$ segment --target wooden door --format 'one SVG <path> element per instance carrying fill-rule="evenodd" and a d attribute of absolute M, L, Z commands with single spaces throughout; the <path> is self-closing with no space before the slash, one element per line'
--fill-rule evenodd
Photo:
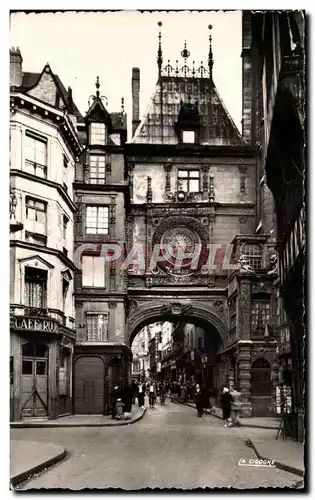
<path fill-rule="evenodd" d="M 33 342 L 28 342 L 22 346 L 22 362 L 21 405 L 21 417 L 46 417 L 48 413 L 48 347 L 44 344 Z"/>
<path fill-rule="evenodd" d="M 105 382 L 104 375 L 104 362 L 100 357 L 94 356 L 82 356 L 77 359 L 75 363 L 74 382 L 74 408 L 76 414 L 104 414 L 104 386 Z"/>

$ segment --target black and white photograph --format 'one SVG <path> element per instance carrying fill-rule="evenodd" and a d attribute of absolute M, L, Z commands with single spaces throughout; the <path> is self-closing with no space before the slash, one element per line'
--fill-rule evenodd
<path fill-rule="evenodd" d="M 7 491 L 74 491 L 135 492 L 220 490 L 233 493 L 248 490 L 305 491 L 307 471 L 305 458 L 307 388 L 306 291 L 307 61 L 307 13 L 303 10 L 131 10 L 11 10 L 9 14 L 9 126 L 8 153 L 9 209 L 9 320 L 9 474 Z"/>

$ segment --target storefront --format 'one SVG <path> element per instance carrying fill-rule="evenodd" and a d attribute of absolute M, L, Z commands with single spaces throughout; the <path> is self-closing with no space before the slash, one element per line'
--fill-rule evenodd
<path fill-rule="evenodd" d="M 65 327 L 58 321 L 49 317 L 23 316 L 15 316 L 11 315 L 10 375 L 10 417 L 13 422 L 28 418 L 43 418 L 54 419 L 61 415 L 71 413 L 71 380 L 73 347 L 75 332 Z"/>

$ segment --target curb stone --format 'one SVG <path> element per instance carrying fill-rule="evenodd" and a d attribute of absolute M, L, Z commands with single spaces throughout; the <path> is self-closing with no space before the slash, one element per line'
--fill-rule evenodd
<path fill-rule="evenodd" d="M 277 468 L 285 471 L 299 476 L 304 478 L 304 471 L 302 470 L 275 460 L 275 464 Z M 253 449 L 256 455 L 259 459 L 266 460 L 272 460 L 270 459 L 262 456 L 257 449 L 253 442 L 250 438 L 245 439 L 245 444 Z M 299 485 L 301 482 L 300 480 L 297 484 Z M 298 487 L 300 486 L 295 486 Z"/>
<path fill-rule="evenodd" d="M 43 471 L 43 470 L 52 466 L 64 459 L 67 455 L 67 450 L 63 448 L 63 451 L 41 463 L 22 472 L 14 476 L 10 477 L 10 483 L 13 488 L 19 484 L 27 480 L 31 476 L 38 473 Z"/>
<path fill-rule="evenodd" d="M 86 424 L 78 423 L 66 423 L 68 422 L 63 423 L 51 421 L 41 422 L 10 422 L 10 428 L 60 428 L 83 427 L 112 427 L 130 425 L 135 423 L 142 419 L 146 412 L 146 408 L 144 408 L 143 412 L 139 415 L 130 420 L 118 421 L 114 423 L 84 423 Z"/>
<path fill-rule="evenodd" d="M 274 427 L 261 425 L 246 423 L 248 424 L 242 424 L 244 423 L 240 422 L 240 427 L 257 428 L 264 429 L 277 430 L 277 428 L 273 426 Z M 208 415 L 213 416 L 216 418 L 223 420 L 223 418 L 219 415 L 215 413 L 211 413 L 207 410 L 205 410 L 205 413 Z M 185 404 L 185 405 L 195 409 L 195 407 L 193 404 L 189 403 L 177 403 L 180 404 Z"/>

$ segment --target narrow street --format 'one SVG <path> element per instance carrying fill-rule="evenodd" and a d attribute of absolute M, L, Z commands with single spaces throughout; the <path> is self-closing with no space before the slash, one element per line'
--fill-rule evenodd
<path fill-rule="evenodd" d="M 65 461 L 23 484 L 19 489 L 24 490 L 42 488 L 57 488 L 78 490 L 84 488 L 121 488 L 125 490 L 135 490 L 145 488 L 174 488 L 185 489 L 204 487 L 222 487 L 247 488 L 292 486 L 298 481 L 299 477 L 275 468 L 240 466 L 239 461 L 244 458 L 246 462 L 256 457 L 252 449 L 247 447 L 244 441 L 249 433 L 248 429 L 224 428 L 222 420 L 208 416 L 197 418 L 195 410 L 186 406 L 167 402 L 166 407 L 161 407 L 159 402 L 154 409 L 148 408 L 144 418 L 136 424 L 124 427 L 102 428 L 93 428 L 11 429 L 11 438 L 56 443 L 68 448 L 69 456 Z M 261 429 L 251 429 L 250 433 L 261 437 L 269 431 Z"/>

